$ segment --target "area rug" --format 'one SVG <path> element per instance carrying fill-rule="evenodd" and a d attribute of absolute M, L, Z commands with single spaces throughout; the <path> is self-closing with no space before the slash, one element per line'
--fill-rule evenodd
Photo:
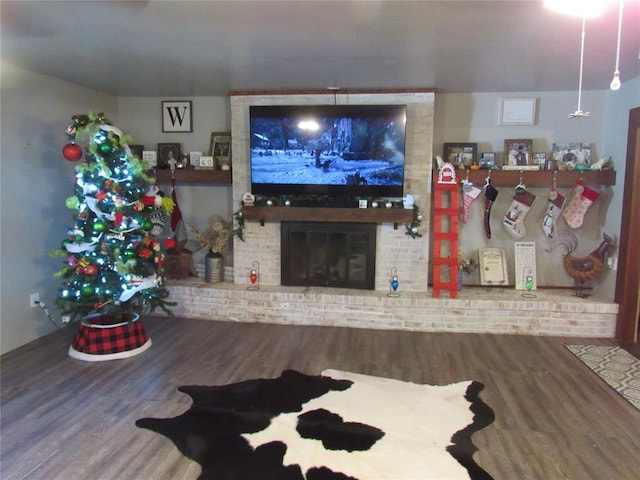
<path fill-rule="evenodd" d="M 180 416 L 165 419 L 145 418 L 136 421 L 137 426 L 159 433 L 169 438 L 184 455 L 199 463 L 202 468 L 200 479 L 275 480 L 457 479 L 492 480 L 491 476 L 474 461 L 473 455 L 477 450 L 471 439 L 473 433 L 491 424 L 495 419 L 493 410 L 480 399 L 481 383 L 468 381 L 442 386 L 424 385 L 334 370 L 325 370 L 317 377 L 286 369 L 279 378 L 250 380 L 222 386 L 184 386 L 177 389 L 193 398 L 193 405 Z"/>
<path fill-rule="evenodd" d="M 640 361 L 628 352 L 618 347 L 586 345 L 564 345 L 571 352 L 602 379 L 640 411 Z"/>

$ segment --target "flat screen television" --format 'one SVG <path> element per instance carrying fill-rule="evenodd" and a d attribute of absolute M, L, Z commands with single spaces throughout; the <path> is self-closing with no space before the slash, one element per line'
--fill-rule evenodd
<path fill-rule="evenodd" d="M 312 106 L 250 106 L 250 150 L 251 190 L 253 194 L 260 195 L 355 197 L 402 197 L 404 180 L 406 105 L 316 105 Z"/>

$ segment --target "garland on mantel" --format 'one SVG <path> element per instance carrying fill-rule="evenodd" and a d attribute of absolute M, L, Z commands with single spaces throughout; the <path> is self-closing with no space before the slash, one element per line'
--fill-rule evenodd
<path fill-rule="evenodd" d="M 413 209 L 414 209 L 413 214 L 413 222 L 410 224 L 405 224 L 405 234 L 411 236 L 413 239 L 422 237 L 422 235 L 418 229 L 421 224 L 422 220 L 422 215 L 419 210 L 418 206 L 414 204 Z"/>
<path fill-rule="evenodd" d="M 414 204 L 413 209 L 413 220 L 411 224 L 405 224 L 405 234 L 414 239 L 423 237 L 419 230 L 423 218 L 418 206 Z M 244 241 L 244 236 L 245 220 L 242 214 L 242 208 L 234 213 L 234 218 L 236 226 L 233 231 L 233 235 L 238 237 L 242 241 Z M 265 199 L 261 199 L 260 205 L 287 205 L 286 200 L 282 197 L 273 197 L 272 203 L 268 204 Z M 392 208 L 402 208 L 402 202 L 392 202 Z M 384 201 L 379 203 L 384 206 Z"/>

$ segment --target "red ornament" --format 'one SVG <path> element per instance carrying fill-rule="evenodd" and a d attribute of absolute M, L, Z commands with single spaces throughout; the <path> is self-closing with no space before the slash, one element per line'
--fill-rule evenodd
<path fill-rule="evenodd" d="M 171 249 L 175 247 L 176 243 L 176 241 L 172 238 L 167 238 L 165 241 L 165 246 L 167 249 Z"/>
<path fill-rule="evenodd" d="M 62 150 L 62 154 L 65 159 L 69 161 L 76 161 L 80 160 L 83 156 L 83 151 L 81 147 L 74 143 L 70 143 L 65 145 Z"/>
<path fill-rule="evenodd" d="M 250 276 L 250 280 L 252 284 L 255 284 L 257 280 L 258 277 L 256 272 L 255 270 L 251 270 Z"/>

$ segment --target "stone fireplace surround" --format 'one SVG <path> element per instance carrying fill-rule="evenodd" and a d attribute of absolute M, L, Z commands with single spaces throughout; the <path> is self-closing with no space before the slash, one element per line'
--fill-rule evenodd
<path fill-rule="evenodd" d="M 574 337 L 614 337 L 618 308 L 618 304 L 593 297 L 586 299 L 575 298 L 569 290 L 537 290 L 535 299 L 524 298 L 514 289 L 465 288 L 457 299 L 432 297 L 428 283 L 429 239 L 434 107 L 435 93 L 431 91 L 414 92 L 362 93 L 258 94 L 231 94 L 231 108 L 234 205 L 240 206 L 242 195 L 250 190 L 249 155 L 249 105 L 262 105 L 351 103 L 358 104 L 407 104 L 405 192 L 414 196 L 423 216 L 421 228 L 422 237 L 414 239 L 404 233 L 404 226 L 394 230 L 393 224 L 383 223 L 377 226 L 375 291 L 311 287 L 288 287 L 280 285 L 280 222 L 245 221 L 244 242 L 234 239 L 234 283 L 208 284 L 197 279 L 170 282 L 171 298 L 179 304 L 174 310 L 175 315 L 212 320 L 406 330 L 547 335 Z M 391 268 L 398 272 L 401 297 L 388 297 Z M 256 261 L 259 266 L 259 290 L 248 290 L 250 270 Z"/>

